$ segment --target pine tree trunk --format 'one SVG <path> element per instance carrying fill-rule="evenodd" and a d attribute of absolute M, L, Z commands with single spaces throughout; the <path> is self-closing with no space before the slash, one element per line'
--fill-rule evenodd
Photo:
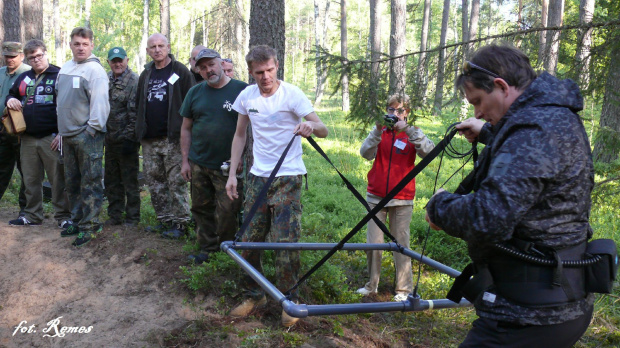
<path fill-rule="evenodd" d="M 480 12 L 480 0 L 472 0 L 471 14 L 470 19 L 469 31 L 469 35 L 468 42 L 477 38 L 478 29 L 478 25 Z M 475 44 L 471 43 L 467 45 L 466 59 L 470 58 L 474 52 L 474 45 Z"/>
<path fill-rule="evenodd" d="M 588 89 L 590 80 L 589 70 L 590 60 L 590 52 L 592 41 L 592 28 L 588 28 L 579 30 L 578 40 L 578 44 L 576 52 L 575 61 L 577 73 L 577 82 L 583 90 Z M 595 0 L 581 0 L 580 5 L 580 24 L 589 24 L 592 22 Z"/>
<path fill-rule="evenodd" d="M 21 41 L 21 21 L 20 0 L 3 0 L 4 6 L 3 10 L 3 14 L 4 34 L 3 41 Z"/>
<path fill-rule="evenodd" d="M 544 60 L 545 54 L 547 50 L 547 31 L 540 31 L 540 42 L 538 54 L 538 65 L 539 67 Z M 549 0 L 542 0 L 541 17 L 541 27 L 547 27 L 548 22 L 548 18 Z"/>
<path fill-rule="evenodd" d="M 160 33 L 166 36 L 170 43 L 172 40 L 170 36 L 170 0 L 160 0 Z"/>
<path fill-rule="evenodd" d="M 341 76 L 342 98 L 342 111 L 348 112 L 350 110 L 349 89 L 349 84 L 347 67 L 348 61 L 347 62 L 348 54 L 348 46 L 347 39 L 348 41 L 347 28 L 347 12 L 346 8 L 347 4 L 347 0 L 340 0 L 341 8 L 341 21 L 340 25 L 341 33 L 341 55 L 344 59 L 343 66 L 343 71 Z"/>
<path fill-rule="evenodd" d="M 84 5 L 84 27 L 91 29 L 90 19 L 92 3 L 92 0 L 85 0 Z"/>
<path fill-rule="evenodd" d="M 59 0 L 53 0 L 53 8 L 54 42 L 55 46 L 56 62 L 59 66 L 64 63 L 64 59 L 62 47 L 62 39 L 60 21 L 60 9 Z"/>
<path fill-rule="evenodd" d="M 143 0 L 143 14 L 142 31 L 142 35 L 139 52 L 139 65 L 136 70 L 137 73 L 141 72 L 143 68 L 146 63 L 146 52 L 147 42 L 149 34 L 149 18 L 150 0 Z"/>
<path fill-rule="evenodd" d="M 395 57 L 401 56 L 405 53 L 406 45 L 406 40 L 405 33 L 407 17 L 406 14 L 406 0 L 391 0 L 391 24 L 390 47 L 390 55 L 393 59 L 390 62 L 389 89 L 389 94 L 397 93 L 401 94 L 405 93 L 406 72 L 405 68 L 406 62 L 406 57 L 394 58 Z"/>
<path fill-rule="evenodd" d="M 322 37 L 320 27 L 320 7 L 319 0 L 314 0 L 314 23 L 315 45 L 315 63 L 316 75 L 315 98 L 314 104 L 319 105 L 323 96 L 323 69 L 320 59 L 319 61 L 320 54 L 319 50 L 322 45 Z"/>
<path fill-rule="evenodd" d="M 443 99 L 444 76 L 445 62 L 445 58 L 446 50 L 442 48 L 439 52 L 439 58 L 437 70 L 437 78 L 435 94 L 434 107 L 434 112 L 440 114 L 442 109 Z M 445 46 L 447 34 L 448 26 L 449 22 L 450 0 L 444 0 L 443 14 L 442 17 L 441 33 L 439 46 L 441 47 Z"/>
<path fill-rule="evenodd" d="M 427 52 L 426 54 L 429 31 L 430 23 L 431 0 L 424 0 L 423 18 L 421 32 L 420 52 L 417 70 L 417 83 L 418 85 L 416 98 L 423 106 L 426 102 L 426 95 L 428 82 L 427 71 Z"/>
<path fill-rule="evenodd" d="M 21 21 L 22 27 L 21 34 L 22 32 L 22 44 L 32 39 L 36 39 L 43 40 L 43 0 L 22 0 L 22 4 L 23 20 Z"/>
<path fill-rule="evenodd" d="M 552 75 L 556 74 L 559 52 L 561 30 L 553 30 L 547 32 L 547 52 L 545 56 L 545 70 Z M 549 7 L 548 25 L 552 27 L 561 26 L 563 22 L 564 0 L 550 0 Z"/>
<path fill-rule="evenodd" d="M 469 4 L 468 0 L 462 0 L 462 7 L 461 34 L 462 32 L 461 41 L 465 42 L 469 40 Z M 463 53 L 467 53 L 465 49 L 462 49 Z M 465 58 L 465 54 L 463 54 L 463 58 Z"/>
<path fill-rule="evenodd" d="M 614 34 L 612 42 L 615 47 L 611 51 L 611 56 L 609 61 L 608 72 L 605 88 L 605 92 L 600 119 L 600 127 L 598 131 L 594 148 L 593 155 L 594 160 L 606 163 L 611 163 L 617 159 L 620 149 L 620 45 L 618 45 L 618 39 L 620 39 L 620 35 Z"/>
<path fill-rule="evenodd" d="M 377 87 L 380 79 L 380 64 L 378 61 L 381 57 L 381 28 L 380 24 L 381 4 L 381 0 L 370 0 L 370 31 L 369 35 L 371 56 L 371 79 L 369 89 L 369 110 L 377 110 L 379 104 Z"/>

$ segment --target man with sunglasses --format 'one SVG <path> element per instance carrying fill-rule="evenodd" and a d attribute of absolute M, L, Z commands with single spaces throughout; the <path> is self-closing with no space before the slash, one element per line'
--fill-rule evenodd
<path fill-rule="evenodd" d="M 20 74 L 30 69 L 29 65 L 23 63 L 24 57 L 22 48 L 22 44 L 18 42 L 4 41 L 2 44 L 2 54 L 5 62 L 5 66 L 0 68 L 0 101 L 4 104 L 10 89 Z M 21 178 L 22 174 L 20 156 L 20 145 L 17 136 L 6 134 L 0 122 L 0 199 L 2 198 L 11 180 L 16 163 Z M 22 178 L 22 183 L 20 187 L 19 196 L 20 217 L 24 215 L 24 210 L 26 205 L 25 188 Z"/>
<path fill-rule="evenodd" d="M 594 174 L 589 141 L 578 112 L 583 108 L 583 100 L 576 84 L 569 80 L 560 80 L 546 73 L 536 76 L 526 56 L 516 48 L 500 45 L 491 45 L 479 49 L 457 79 L 456 86 L 474 107 L 475 120 L 468 120 L 456 127 L 471 141 L 476 139 L 487 145 L 477 162 L 472 183 L 455 194 L 440 189 L 427 204 L 427 220 L 433 228 L 466 241 L 473 264 L 464 269 L 461 286 L 456 282 L 447 297 L 457 301 L 463 296 L 474 303 L 478 316 L 461 347 L 572 347 L 588 328 L 593 312 L 593 296 L 585 291 L 584 268 L 569 268 L 542 266 L 510 256 L 499 248 L 509 248 L 526 256 L 555 260 L 581 260 L 584 256 L 586 242 L 592 235 L 589 217 Z M 483 126 L 479 120 L 487 121 Z"/>
<path fill-rule="evenodd" d="M 52 188 L 52 202 L 55 212 L 54 217 L 60 228 L 66 228 L 72 224 L 69 201 L 65 191 L 64 168 L 60 160 L 60 137 L 58 133 L 55 88 L 59 67 L 49 64 L 45 44 L 37 39 L 27 42 L 23 49 L 28 61 L 31 65 L 32 69 L 21 74 L 17 79 L 10 90 L 6 102 L 8 108 L 22 112 L 26 123 L 26 130 L 21 136 L 21 162 L 23 166 L 23 181 L 26 188 L 25 193 L 27 201 L 25 209 L 25 214 L 17 219 L 9 221 L 9 225 L 40 225 L 44 218 L 42 190 L 44 176 L 46 172 Z"/>

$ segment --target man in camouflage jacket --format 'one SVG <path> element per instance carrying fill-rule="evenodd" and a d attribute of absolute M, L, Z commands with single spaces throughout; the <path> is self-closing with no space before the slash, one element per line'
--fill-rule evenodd
<path fill-rule="evenodd" d="M 139 144 L 135 137 L 136 111 L 136 97 L 138 81 L 138 76 L 128 66 L 128 58 L 125 50 L 121 47 L 113 47 L 108 54 L 108 60 L 111 70 L 108 74 L 109 78 L 109 91 L 110 113 L 106 126 L 107 130 L 105 138 L 105 171 L 104 175 L 105 191 L 109 203 L 108 210 L 109 219 L 105 224 L 112 225 L 120 225 L 123 221 L 123 213 L 125 213 L 125 225 L 137 225 L 140 219 L 140 203 L 138 179 L 139 163 Z"/>
<path fill-rule="evenodd" d="M 456 83 L 474 108 L 476 120 L 470 119 L 458 126 L 470 141 L 476 138 L 487 145 L 477 165 L 473 194 L 453 194 L 440 189 L 427 205 L 427 219 L 434 229 L 443 229 L 447 234 L 467 241 L 470 256 L 476 265 L 488 265 L 494 283 L 475 298 L 474 305 L 479 316 L 461 347 L 499 346 L 504 347 L 571 347 L 587 329 L 592 316 L 593 296 L 586 293 L 578 277 L 568 278 L 568 272 L 578 272 L 583 280 L 583 269 L 564 270 L 562 286 L 557 288 L 566 292 L 568 300 L 536 305 L 527 302 L 537 300 L 534 293 L 519 294 L 518 299 L 501 290 L 497 280 L 514 273 L 504 267 L 528 267 L 516 259 L 498 256 L 492 245 L 500 243 L 530 242 L 538 249 L 560 254 L 565 251 L 582 250 L 567 259 L 581 259 L 586 240 L 592 236 L 589 220 L 594 173 L 589 141 L 581 120 L 576 113 L 583 108 L 583 100 L 576 84 L 569 80 L 561 81 L 546 73 L 536 76 L 525 55 L 512 47 L 491 45 L 481 48 L 465 66 Z M 572 300 L 564 285 L 578 289 Z M 550 289 L 556 286 L 551 276 L 544 280 Z M 488 122 L 483 127 L 480 118 Z"/>

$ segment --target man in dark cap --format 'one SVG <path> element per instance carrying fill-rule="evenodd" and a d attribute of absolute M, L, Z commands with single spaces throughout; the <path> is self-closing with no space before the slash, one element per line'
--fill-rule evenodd
<path fill-rule="evenodd" d="M 21 43 L 6 41 L 2 43 L 2 53 L 6 65 L 0 69 L 0 100 L 4 106 L 10 89 L 19 75 L 31 69 L 31 67 L 23 62 L 24 56 Z M 11 180 L 14 168 L 16 163 L 21 178 L 22 176 L 20 157 L 20 146 L 17 137 L 7 134 L 0 123 L 0 199 L 1 199 Z M 20 217 L 24 215 L 24 211 L 26 204 L 25 187 L 22 180 L 19 196 Z"/>
<path fill-rule="evenodd" d="M 123 221 L 123 214 L 125 214 L 124 223 L 128 226 L 136 226 L 140 219 L 140 203 L 138 179 L 139 163 L 139 144 L 135 136 L 136 110 L 136 99 L 138 80 L 138 75 L 128 67 L 128 59 L 126 51 L 121 47 L 114 47 L 108 51 L 108 63 L 111 70 L 108 74 L 109 80 L 109 93 L 110 113 L 106 124 L 107 132 L 105 136 L 105 157 L 104 178 L 105 194 L 109 202 L 108 211 L 109 220 L 104 224 L 111 225 L 120 225 Z"/>
<path fill-rule="evenodd" d="M 196 231 L 201 253 L 188 257 L 197 264 L 208 260 L 210 254 L 219 250 L 219 244 L 224 241 L 233 239 L 238 227 L 237 216 L 240 210 L 242 199 L 229 200 L 225 189 L 228 173 L 221 170 L 222 163 L 230 159 L 232 141 L 236 127 L 238 115 L 232 108 L 233 103 L 241 91 L 248 85 L 244 82 L 232 79 L 225 75 L 219 53 L 211 49 L 204 49 L 197 54 L 195 66 L 206 83 L 199 84 L 190 89 L 179 112 L 184 117 L 181 129 L 181 150 L 183 159 L 181 173 L 184 179 L 191 182 L 192 214 L 196 221 Z M 242 186 L 238 185 L 238 192 L 242 192 Z"/>

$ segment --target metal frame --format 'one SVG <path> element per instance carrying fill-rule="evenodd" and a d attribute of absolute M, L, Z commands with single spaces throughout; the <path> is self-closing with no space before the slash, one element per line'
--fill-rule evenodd
<path fill-rule="evenodd" d="M 225 252 L 253 279 L 257 282 L 266 293 L 281 304 L 285 312 L 292 317 L 303 318 L 310 316 L 365 313 L 388 312 L 400 311 L 405 312 L 449 308 L 466 307 L 473 305 L 463 298 L 458 304 L 447 299 L 422 300 L 419 296 L 414 297 L 410 293 L 406 301 L 346 304 L 335 304 L 317 305 L 297 304 L 290 300 L 236 251 L 237 250 L 332 250 L 338 243 L 255 243 L 226 241 L 221 244 L 221 250 Z M 460 275 L 459 271 L 406 248 L 401 249 L 394 243 L 377 244 L 345 243 L 341 250 L 381 250 L 399 252 L 454 278 Z"/>

